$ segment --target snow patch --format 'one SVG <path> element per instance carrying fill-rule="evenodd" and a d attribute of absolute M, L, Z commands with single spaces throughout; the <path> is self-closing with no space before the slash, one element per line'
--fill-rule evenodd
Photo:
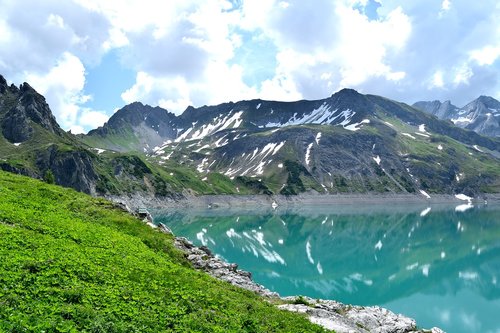
<path fill-rule="evenodd" d="M 100 155 L 101 154 L 106 151 L 106 150 L 98 148 L 93 148 L 97 153 L 98 154 Z"/>
<path fill-rule="evenodd" d="M 374 161 L 378 164 L 376 165 L 380 165 L 381 161 L 381 159 L 378 155 L 375 157 L 373 157 Z"/>
<path fill-rule="evenodd" d="M 193 127 L 188 128 L 185 132 L 176 139 L 175 142 L 187 141 L 198 140 L 202 139 L 209 135 L 213 134 L 226 129 L 232 126 L 232 128 L 238 128 L 241 124 L 243 120 L 241 118 L 243 111 L 239 111 L 231 115 L 231 111 L 228 115 L 221 119 L 218 117 L 214 118 L 212 122 L 208 124 L 203 125 L 198 129 L 189 137 L 188 136 L 194 129 L 195 124 L 193 124 Z"/>
<path fill-rule="evenodd" d="M 425 133 L 426 133 L 425 126 L 425 124 L 421 124 L 420 126 L 419 124 L 419 131 Z"/>
<path fill-rule="evenodd" d="M 437 146 L 438 150 L 443 150 L 443 146 L 440 144 L 439 146 L 438 144 L 438 148 Z"/>
<path fill-rule="evenodd" d="M 408 133 L 403 132 L 402 134 L 401 132 L 401 134 L 411 138 L 414 139 L 415 139 L 417 138 L 412 135 Z"/>
<path fill-rule="evenodd" d="M 261 103 L 258 103 L 257 107 L 256 105 L 256 109 L 259 109 L 261 107 Z"/>
<path fill-rule="evenodd" d="M 477 145 L 473 145 L 473 148 L 478 151 L 484 153 L 484 151 L 480 149 Z"/>
<path fill-rule="evenodd" d="M 366 124 L 370 123 L 370 121 L 369 119 L 365 119 L 360 122 L 361 123 L 356 123 L 346 126 L 343 127 L 346 129 L 352 131 L 356 131 L 360 129 L 362 124 Z"/>
<path fill-rule="evenodd" d="M 423 190 L 419 190 L 421 194 L 427 198 L 428 199 L 430 199 L 431 198 L 429 194 Z"/>
<path fill-rule="evenodd" d="M 320 140 L 322 133 L 320 132 L 318 132 L 315 138 L 316 144 L 319 145 Z"/>
<path fill-rule="evenodd" d="M 425 134 L 417 132 L 415 132 L 415 134 L 423 137 L 430 138 L 430 135 Z"/>
<path fill-rule="evenodd" d="M 474 198 L 468 196 L 464 194 L 456 194 L 455 197 L 460 200 L 465 201 L 472 202 L 470 201 Z"/>
<path fill-rule="evenodd" d="M 310 161 L 310 155 L 311 149 L 313 145 L 313 143 L 310 143 L 307 148 L 305 156 L 305 161 L 307 166 L 308 165 L 309 167 Z"/>

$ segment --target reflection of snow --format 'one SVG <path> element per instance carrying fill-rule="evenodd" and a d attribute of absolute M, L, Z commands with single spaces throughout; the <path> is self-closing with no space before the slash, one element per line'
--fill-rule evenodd
<path fill-rule="evenodd" d="M 460 278 L 464 280 L 476 280 L 479 276 L 477 272 L 468 271 L 462 272 L 460 270 L 459 274 L 459 278 Z"/>
<path fill-rule="evenodd" d="M 316 266 L 319 273 L 320 274 L 322 275 L 323 273 L 323 269 L 319 261 L 318 260 L 317 266 Z"/>
<path fill-rule="evenodd" d="M 421 266 L 422 270 L 422 274 L 427 277 L 429 274 L 429 272 L 430 264 L 425 264 Z"/>
<path fill-rule="evenodd" d="M 431 207 L 429 207 L 425 209 L 420 213 L 421 218 L 422 217 L 423 217 L 427 215 L 431 210 Z"/>
<path fill-rule="evenodd" d="M 312 258 L 311 251 L 311 245 L 309 241 L 309 239 L 306 243 L 306 252 L 308 259 L 311 264 L 314 264 L 314 259 Z"/>
<path fill-rule="evenodd" d="M 417 262 L 415 263 L 414 263 L 410 265 L 406 266 L 406 270 L 413 270 L 418 267 L 419 263 Z"/>
<path fill-rule="evenodd" d="M 383 245 L 380 239 L 376 244 L 375 247 L 375 249 L 379 250 L 381 249 Z"/>
<path fill-rule="evenodd" d="M 226 235 L 230 238 L 234 237 L 238 238 L 242 238 L 242 236 L 237 233 L 237 232 L 232 228 L 226 231 Z"/>
<path fill-rule="evenodd" d="M 455 211 L 458 212 L 464 212 L 469 209 L 474 207 L 470 202 L 466 204 L 462 204 L 455 207 Z"/>

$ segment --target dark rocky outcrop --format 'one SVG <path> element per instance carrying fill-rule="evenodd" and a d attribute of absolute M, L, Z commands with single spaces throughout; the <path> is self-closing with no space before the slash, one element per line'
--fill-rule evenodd
<path fill-rule="evenodd" d="M 96 183 L 99 177 L 96 173 L 93 159 L 87 151 L 80 150 L 72 151 L 60 151 L 57 146 L 53 145 L 48 149 L 37 153 L 36 164 L 42 175 L 49 171 L 54 175 L 55 181 L 58 184 L 66 187 L 70 187 L 82 192 L 95 195 L 96 193 Z"/>
<path fill-rule="evenodd" d="M 39 126 L 51 133 L 60 136 L 64 135 L 64 131 L 60 127 L 50 109 L 43 96 L 39 94 L 27 83 L 22 84 L 19 89 L 14 86 L 7 88 L 6 80 L 2 77 L 0 80 L 0 92 L 3 96 L 0 96 L 0 118 L 2 134 L 8 140 L 13 143 L 25 142 L 33 137 L 35 127 Z"/>

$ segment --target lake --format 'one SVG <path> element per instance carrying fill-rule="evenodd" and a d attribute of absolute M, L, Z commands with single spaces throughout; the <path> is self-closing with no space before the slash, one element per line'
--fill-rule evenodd
<path fill-rule="evenodd" d="M 255 281 L 282 295 L 306 295 L 314 298 L 333 299 L 349 304 L 382 306 L 415 319 L 420 327 L 438 326 L 450 333 L 472 332 L 491 333 L 500 332 L 500 284 L 500 205 L 484 205 L 471 208 L 442 205 L 406 205 L 400 203 L 389 205 L 348 205 L 312 206 L 288 210 L 264 208 L 257 210 L 214 209 L 152 212 L 156 222 L 162 222 L 169 226 L 176 235 L 186 237 L 196 244 L 208 246 L 213 252 L 227 261 L 238 263 L 240 268 L 251 272 Z"/>

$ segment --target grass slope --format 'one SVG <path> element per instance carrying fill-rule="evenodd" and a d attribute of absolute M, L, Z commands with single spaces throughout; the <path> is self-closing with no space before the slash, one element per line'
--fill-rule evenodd
<path fill-rule="evenodd" d="M 110 202 L 25 177 L 0 172 L 0 298 L 0 332 L 293 332 L 319 332 L 323 330 L 298 315 L 281 311 L 252 293 L 221 282 L 191 268 L 180 252 L 173 247 L 172 237 L 153 230 L 126 213 L 114 207 Z"/>

